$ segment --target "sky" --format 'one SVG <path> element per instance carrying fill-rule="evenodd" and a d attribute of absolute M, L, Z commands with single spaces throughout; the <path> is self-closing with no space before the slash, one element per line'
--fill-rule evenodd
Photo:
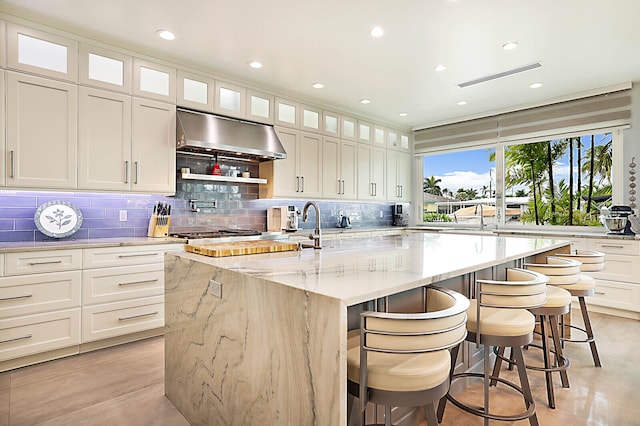
<path fill-rule="evenodd" d="M 441 180 L 440 187 L 455 193 L 458 188 L 472 188 L 480 192 L 483 186 L 488 186 L 491 180 L 491 187 L 495 189 L 495 163 L 489 161 L 489 156 L 496 149 L 478 148 L 479 149 L 468 150 L 423 157 L 423 163 L 424 177 L 428 178 L 432 175 Z M 568 181 L 569 167 L 568 153 L 554 165 L 554 177 Z M 583 154 L 590 145 L 590 136 L 582 136 Z M 595 135 L 596 146 L 609 140 L 599 135 Z"/>

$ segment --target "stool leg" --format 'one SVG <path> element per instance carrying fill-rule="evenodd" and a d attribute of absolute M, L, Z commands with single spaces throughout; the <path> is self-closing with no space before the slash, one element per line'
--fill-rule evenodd
<path fill-rule="evenodd" d="M 385 408 L 385 426 L 391 426 L 391 407 L 390 405 L 386 405 Z"/>
<path fill-rule="evenodd" d="M 452 348 L 450 353 L 451 357 L 451 362 L 449 378 L 453 376 L 457 359 L 458 354 L 462 343 Z M 437 413 L 437 417 L 438 423 L 442 422 L 445 408 L 446 408 L 447 399 L 446 395 L 440 399 L 438 406 Z"/>
<path fill-rule="evenodd" d="M 493 377 L 490 382 L 490 386 L 497 386 L 497 380 L 493 379 L 499 377 L 501 367 L 502 363 L 502 358 L 500 357 L 504 356 L 505 351 L 505 347 L 499 347 L 494 365 L 492 376 Z"/>
<path fill-rule="evenodd" d="M 489 397 L 490 375 L 489 371 L 490 367 L 490 345 L 485 344 L 483 350 L 484 348 L 484 358 L 483 362 L 484 366 L 483 368 L 484 376 L 483 384 L 484 392 L 484 404 L 483 409 L 485 414 L 489 413 Z M 484 417 L 484 426 L 489 426 L 489 418 Z"/>
<path fill-rule="evenodd" d="M 558 320 L 557 316 L 550 316 L 551 330 L 552 337 L 554 345 L 556 356 L 556 365 L 559 365 L 560 361 L 564 357 L 563 350 L 559 334 L 559 327 Z M 569 382 L 568 373 L 566 369 L 560 371 L 561 380 L 563 388 L 570 388 Z"/>
<path fill-rule="evenodd" d="M 527 375 L 522 351 L 522 347 L 512 347 L 512 352 L 514 356 L 519 377 L 521 386 L 523 391 L 526 407 L 527 409 L 531 404 L 535 404 L 530 387 Z M 537 413 L 534 412 L 532 416 L 529 418 L 530 426 L 540 426 L 537 417 Z"/>
<path fill-rule="evenodd" d="M 542 339 L 542 345 L 544 365 L 545 368 L 548 369 L 551 367 L 550 356 L 548 344 L 547 315 L 540 315 L 540 324 Z M 555 409 L 555 400 L 553 384 L 553 380 L 552 371 L 545 371 L 545 379 L 546 383 L 548 400 L 548 404 L 550 408 Z"/>
<path fill-rule="evenodd" d="M 435 408 L 433 402 L 431 402 L 424 406 L 425 416 L 427 421 L 427 425 L 430 426 L 436 426 L 438 425 L 438 421 L 436 417 L 436 413 Z"/>
<path fill-rule="evenodd" d="M 595 341 L 591 324 L 586 304 L 584 297 L 579 297 L 578 299 L 580 304 L 583 320 L 585 324 L 585 329 L 588 337 L 594 363 L 596 367 L 601 367 L 601 364 Z"/>

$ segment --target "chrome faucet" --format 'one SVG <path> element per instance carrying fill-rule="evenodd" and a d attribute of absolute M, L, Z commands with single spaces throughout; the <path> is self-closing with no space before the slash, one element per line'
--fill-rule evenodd
<path fill-rule="evenodd" d="M 309 235 L 309 238 L 314 241 L 313 246 L 309 245 L 303 245 L 303 247 L 312 247 L 315 249 L 322 249 L 321 240 L 320 210 L 318 204 L 314 201 L 309 201 L 304 205 L 303 212 L 302 221 L 306 222 L 308 218 L 308 211 L 310 206 L 314 206 L 316 213 L 316 221 L 314 233 Z"/>

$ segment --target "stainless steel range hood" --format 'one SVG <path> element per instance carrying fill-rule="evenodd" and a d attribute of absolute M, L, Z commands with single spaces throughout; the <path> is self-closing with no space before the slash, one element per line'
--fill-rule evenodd
<path fill-rule="evenodd" d="M 255 159 L 259 161 L 265 161 L 275 159 L 285 159 L 287 155 L 272 126 L 260 124 L 209 114 L 181 109 L 177 109 L 177 151 L 225 155 L 234 157 Z"/>

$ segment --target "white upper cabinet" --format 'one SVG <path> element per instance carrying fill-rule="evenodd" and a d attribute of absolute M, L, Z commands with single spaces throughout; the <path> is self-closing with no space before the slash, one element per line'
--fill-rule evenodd
<path fill-rule="evenodd" d="M 78 187 L 82 189 L 107 190 L 130 190 L 132 185 L 131 142 L 131 96 L 124 94 L 86 87 L 80 87 L 79 100 L 78 145 Z"/>
<path fill-rule="evenodd" d="M 7 121 L 6 125 L 8 162 L 7 178 L 6 182 L 8 186 L 18 187 L 72 189 L 76 187 L 77 177 L 77 85 L 14 72 L 7 72 Z"/>
<path fill-rule="evenodd" d="M 176 167 L 176 110 L 175 105 L 161 102 L 134 98 L 132 102 L 132 191 L 172 194 L 175 193 Z"/>
<path fill-rule="evenodd" d="M 74 40 L 62 37 L 37 30 L 21 26 L 8 22 L 6 31 L 7 35 L 7 66 L 11 69 L 19 70 L 73 82 L 77 82 L 78 72 L 78 43 Z"/>
<path fill-rule="evenodd" d="M 214 80 L 210 78 L 178 70 L 177 75 L 177 105 L 202 111 L 213 112 L 214 108 Z"/>
<path fill-rule="evenodd" d="M 215 100 L 214 111 L 222 115 L 244 118 L 246 114 L 246 88 L 233 84 L 218 80 L 216 80 Z"/>
<path fill-rule="evenodd" d="M 80 44 L 79 71 L 79 80 L 80 84 L 130 94 L 132 87 L 132 75 L 133 57 L 86 44 Z"/>
<path fill-rule="evenodd" d="M 6 176 L 5 167 L 6 163 L 5 154 L 7 151 L 5 147 L 5 101 L 4 103 L 5 95 L 5 71 L 0 69 L 0 139 L 0 186 L 4 186 L 6 181 L 5 176 Z M 1 271 L 2 266 L 0 266 L 0 276 L 2 276 Z M 0 22 L 0 26 L 3 24 Z M 2 260 L 0 257 L 0 263 Z"/>
<path fill-rule="evenodd" d="M 384 147 L 386 146 L 386 129 L 382 127 L 375 125 L 373 127 L 373 143 L 375 146 Z"/>
<path fill-rule="evenodd" d="M 5 57 L 6 57 L 5 53 L 6 39 L 6 22 L 1 20 L 0 21 L 0 67 L 6 67 Z"/>
<path fill-rule="evenodd" d="M 400 135 L 398 131 L 391 129 L 387 129 L 386 137 L 387 141 L 387 147 L 390 148 L 395 149 L 399 149 L 400 141 Z"/>
<path fill-rule="evenodd" d="M 323 111 L 323 121 L 324 125 L 323 130 L 323 134 L 329 136 L 340 138 L 341 136 L 341 118 L 338 114 L 326 111 Z"/>
<path fill-rule="evenodd" d="M 300 104 L 284 99 L 276 98 L 275 101 L 275 124 L 283 126 L 290 127 L 298 128 L 300 120 L 299 118 Z"/>
<path fill-rule="evenodd" d="M 365 143 L 371 143 L 372 139 L 372 125 L 369 123 L 361 121 L 358 121 L 358 142 Z"/>
<path fill-rule="evenodd" d="M 274 96 L 247 89 L 247 118 L 251 120 L 267 124 L 273 124 L 274 120 Z"/>
<path fill-rule="evenodd" d="M 387 184 L 386 188 L 388 201 L 410 201 L 411 193 L 410 170 L 411 172 L 411 157 L 409 153 L 387 150 L 387 155 L 386 162 L 387 166 L 386 173 Z"/>
<path fill-rule="evenodd" d="M 322 186 L 324 198 L 334 198 L 353 199 L 357 198 L 356 176 L 357 164 L 357 144 L 352 141 L 338 140 L 340 139 L 329 137 L 324 137 L 322 151 L 323 158 L 322 165 Z"/>
<path fill-rule="evenodd" d="M 142 60 L 135 58 L 133 64 L 134 70 L 133 74 L 134 80 L 133 94 L 137 96 L 175 103 L 176 99 L 176 69 L 162 65 Z"/>
<path fill-rule="evenodd" d="M 345 116 L 341 116 L 341 125 L 340 130 L 341 138 L 343 139 L 355 141 L 357 140 L 357 120 L 353 118 Z"/>
<path fill-rule="evenodd" d="M 306 105 L 301 105 L 300 112 L 301 110 L 301 127 L 303 130 L 318 133 L 322 132 L 322 112 L 320 108 L 313 107 Z"/>

